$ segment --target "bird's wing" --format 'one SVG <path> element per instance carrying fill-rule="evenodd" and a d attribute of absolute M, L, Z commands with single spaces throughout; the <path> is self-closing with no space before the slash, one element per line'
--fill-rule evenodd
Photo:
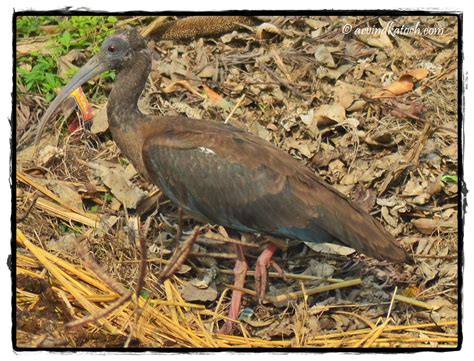
<path fill-rule="evenodd" d="M 145 166 L 150 177 L 174 203 L 201 219 L 243 231 L 258 232 L 316 242 L 339 242 L 374 257 L 403 262 L 405 254 L 390 234 L 368 214 L 349 201 L 340 193 L 324 183 L 307 168 L 287 154 L 270 143 L 247 132 L 225 125 L 183 118 L 179 118 L 172 125 L 150 134 L 145 142 L 142 153 Z"/>

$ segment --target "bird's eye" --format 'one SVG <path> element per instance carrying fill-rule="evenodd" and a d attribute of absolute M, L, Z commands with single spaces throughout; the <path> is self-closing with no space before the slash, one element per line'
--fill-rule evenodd
<path fill-rule="evenodd" d="M 112 45 L 108 46 L 107 50 L 109 53 L 113 53 L 117 50 L 116 46 Z"/>

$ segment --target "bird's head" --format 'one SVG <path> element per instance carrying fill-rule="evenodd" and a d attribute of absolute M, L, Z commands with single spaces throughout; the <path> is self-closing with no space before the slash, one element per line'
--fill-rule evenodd
<path fill-rule="evenodd" d="M 44 127 L 46 123 L 63 101 L 76 89 L 94 77 L 108 70 L 120 70 L 126 66 L 133 66 L 133 60 L 135 55 L 140 52 L 148 51 L 145 41 L 135 29 L 124 29 L 118 31 L 106 39 L 102 45 L 98 54 L 91 58 L 75 75 L 70 81 L 61 91 L 50 105 L 40 121 L 35 139 L 35 144 L 37 145 L 41 136 Z"/>

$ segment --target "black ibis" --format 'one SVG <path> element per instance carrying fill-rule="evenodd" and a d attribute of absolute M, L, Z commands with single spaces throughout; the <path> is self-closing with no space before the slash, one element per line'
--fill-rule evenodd
<path fill-rule="evenodd" d="M 110 130 L 114 139 L 121 151 L 147 180 L 159 186 L 165 195 L 177 206 L 199 221 L 221 225 L 235 231 L 246 233 L 258 233 L 278 238 L 287 238 L 310 242 L 330 242 L 345 245 L 377 259 L 400 263 L 408 262 L 410 258 L 388 231 L 370 215 L 335 189 L 325 183 L 308 168 L 274 145 L 250 133 L 226 124 L 174 116 L 152 116 L 141 113 L 137 105 L 151 69 L 151 54 L 144 39 L 134 30 L 127 29 L 119 31 L 105 40 L 98 54 L 88 61 L 51 104 L 40 123 L 36 143 L 45 123 L 62 101 L 74 90 L 90 79 L 109 69 L 116 69 L 118 73 L 108 100 L 107 111 Z M 258 259 L 256 269 L 256 286 L 258 295 L 263 296 L 265 291 L 267 268 L 277 247 L 271 243 Z M 238 257 L 234 271 L 236 285 L 242 288 L 247 269 L 243 251 L 237 247 Z M 241 293 L 237 291 L 233 294 L 229 315 L 230 319 L 235 320 L 240 310 Z M 225 332 L 231 332 L 233 323 L 228 321 L 221 330 Z"/>

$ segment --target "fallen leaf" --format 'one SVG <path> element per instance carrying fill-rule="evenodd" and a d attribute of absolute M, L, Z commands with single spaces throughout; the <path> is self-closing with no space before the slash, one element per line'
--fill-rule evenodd
<path fill-rule="evenodd" d="M 346 109 L 352 104 L 354 100 L 354 96 L 349 88 L 346 83 L 338 81 L 334 89 L 334 99 L 336 103 L 341 105 Z"/>
<path fill-rule="evenodd" d="M 457 229 L 457 217 L 451 217 L 448 221 L 444 221 L 440 219 L 423 218 L 413 219 L 411 222 L 416 228 L 419 232 L 423 234 L 430 235 L 436 230 L 442 231 L 448 229 Z"/>
<path fill-rule="evenodd" d="M 325 27 L 329 25 L 329 23 L 324 21 L 319 20 L 315 19 L 307 18 L 305 19 L 305 23 L 311 27 L 312 29 L 317 30 L 321 28 Z"/>
<path fill-rule="evenodd" d="M 83 211 L 83 203 L 82 198 L 75 189 L 73 189 L 64 184 L 58 182 L 48 181 L 48 186 L 62 201 L 70 207 L 79 211 Z"/>
<path fill-rule="evenodd" d="M 107 103 L 105 103 L 98 108 L 93 110 L 93 119 L 91 129 L 91 133 L 96 134 L 103 133 L 107 131 L 109 127 L 107 115 Z"/>
<path fill-rule="evenodd" d="M 76 249 L 77 248 L 76 243 L 77 236 L 73 233 L 68 233 L 62 236 L 61 236 L 57 239 L 52 239 L 45 242 L 46 246 L 48 249 L 56 252 L 60 252 L 73 253 Z"/>
<path fill-rule="evenodd" d="M 350 64 L 344 64 L 335 69 L 331 69 L 323 66 L 318 67 L 316 72 L 319 79 L 327 78 L 331 79 L 336 80 L 348 71 L 354 67 Z"/>
<path fill-rule="evenodd" d="M 197 75 L 198 77 L 203 78 L 213 78 L 216 74 L 217 70 L 215 66 L 213 65 L 206 65 Z"/>
<path fill-rule="evenodd" d="M 185 88 L 193 94 L 199 97 L 203 97 L 202 96 L 188 81 L 184 80 L 178 80 L 169 83 L 166 86 L 163 90 L 163 92 L 167 93 L 171 93 L 175 91 L 178 86 Z"/>
<path fill-rule="evenodd" d="M 54 159 L 64 156 L 63 152 L 57 147 L 49 144 L 42 148 L 41 147 L 37 160 L 39 165 L 43 166 L 44 167 L 48 167 Z"/>
<path fill-rule="evenodd" d="M 283 32 L 278 27 L 273 24 L 269 23 L 263 23 L 256 27 L 256 37 L 258 40 L 262 40 L 270 38 L 275 35 L 279 35 Z"/>
<path fill-rule="evenodd" d="M 307 141 L 303 140 L 296 140 L 293 138 L 291 138 L 286 140 L 285 145 L 290 149 L 295 149 L 297 150 L 307 158 L 311 158 L 315 149 L 315 145 L 313 145 Z"/>
<path fill-rule="evenodd" d="M 206 288 L 200 287 L 195 286 L 192 282 L 187 282 L 181 290 L 182 297 L 189 302 L 201 301 L 199 302 L 211 302 L 217 300 L 218 293 L 213 283 Z"/>
<path fill-rule="evenodd" d="M 376 146 L 384 147 L 389 148 L 395 145 L 395 143 L 392 137 L 392 134 L 387 132 L 382 132 L 378 131 L 373 134 L 369 134 L 365 137 L 364 141 L 368 144 Z"/>
<path fill-rule="evenodd" d="M 397 219 L 395 217 L 391 216 L 387 207 L 383 206 L 381 209 L 381 213 L 384 220 L 391 226 L 395 228 L 397 227 L 398 223 Z"/>
<path fill-rule="evenodd" d="M 135 209 L 139 201 L 146 196 L 146 192 L 135 186 L 127 179 L 121 166 L 102 161 L 100 162 L 91 162 L 87 163 L 88 166 L 96 171 L 96 173 L 107 187 L 109 187 L 113 195 L 127 208 Z"/>
<path fill-rule="evenodd" d="M 315 56 L 317 62 L 321 65 L 327 66 L 331 68 L 335 68 L 336 65 L 333 58 L 331 54 L 328 50 L 326 46 L 321 44 L 321 45 L 317 46 L 315 50 L 314 56 Z"/>
<path fill-rule="evenodd" d="M 436 277 L 438 273 L 438 270 L 430 265 L 426 262 L 424 261 L 420 261 L 422 262 L 419 262 L 418 270 L 422 273 L 423 277 L 423 283 L 425 284 Z"/>
<path fill-rule="evenodd" d="M 356 59 L 364 57 L 368 57 L 373 54 L 376 50 L 366 46 L 365 44 L 361 42 L 354 39 L 350 39 L 346 44 L 344 51 L 346 56 L 351 57 Z"/>
<path fill-rule="evenodd" d="M 22 44 L 18 44 L 16 47 L 16 54 L 17 58 L 23 56 L 29 55 L 33 52 L 37 52 L 43 55 L 50 55 L 52 52 L 50 45 L 50 40 L 47 40 L 43 41 L 36 41 Z"/>
<path fill-rule="evenodd" d="M 356 34 L 356 37 L 361 41 L 371 46 L 384 49 L 393 49 L 393 45 L 390 40 L 386 32 L 382 31 L 377 31 L 379 32 L 372 32 L 368 34 L 364 32 L 360 34 Z"/>
<path fill-rule="evenodd" d="M 72 63 L 80 59 L 84 59 L 85 57 L 81 51 L 77 49 L 74 49 L 66 54 L 58 58 L 57 62 L 58 72 L 59 77 L 63 79 L 67 79 L 70 77 L 70 73 L 72 69 L 77 69 L 78 67 Z"/>
<path fill-rule="evenodd" d="M 433 62 L 434 64 L 443 65 L 445 64 L 452 59 L 453 59 L 454 55 L 454 49 L 444 49 L 446 50 L 442 50 L 435 58 Z"/>
<path fill-rule="evenodd" d="M 330 243 L 320 243 L 304 242 L 306 246 L 307 246 L 314 251 L 317 252 L 347 256 L 354 253 L 355 251 L 354 249 L 347 247 Z"/>
<path fill-rule="evenodd" d="M 400 77 L 402 78 L 406 75 L 414 77 L 417 80 L 421 80 L 425 78 L 429 73 L 430 72 L 426 69 L 422 68 L 417 68 L 419 69 L 414 69 L 407 72 L 403 75 Z"/>
<path fill-rule="evenodd" d="M 386 87 L 380 92 L 373 96 L 374 99 L 379 98 L 387 97 L 391 97 L 399 95 L 404 94 L 412 90 L 414 86 L 413 81 L 411 76 L 407 75 L 405 77 L 401 77 L 399 80 L 392 83 Z"/>
<path fill-rule="evenodd" d="M 309 261 L 309 265 L 308 269 L 303 273 L 306 274 L 310 274 L 317 277 L 331 277 L 333 276 L 335 271 L 335 267 L 327 263 L 323 262 L 319 260 L 310 259 Z"/>
<path fill-rule="evenodd" d="M 232 103 L 231 103 L 227 101 L 215 91 L 205 85 L 203 85 L 204 90 L 209 100 L 213 105 L 217 105 L 218 106 L 224 110 L 230 110 L 232 107 Z"/>
<path fill-rule="evenodd" d="M 354 193 L 352 199 L 358 205 L 367 212 L 370 212 L 373 208 L 376 202 L 376 192 L 372 189 L 366 189 L 362 183 L 357 183 L 355 187 Z"/>
<path fill-rule="evenodd" d="M 330 105 L 326 104 L 322 105 L 315 110 L 314 116 L 314 120 L 318 128 L 321 128 L 327 126 L 333 125 L 338 123 L 342 123 L 346 118 L 345 109 L 341 104 L 335 103 Z"/>

